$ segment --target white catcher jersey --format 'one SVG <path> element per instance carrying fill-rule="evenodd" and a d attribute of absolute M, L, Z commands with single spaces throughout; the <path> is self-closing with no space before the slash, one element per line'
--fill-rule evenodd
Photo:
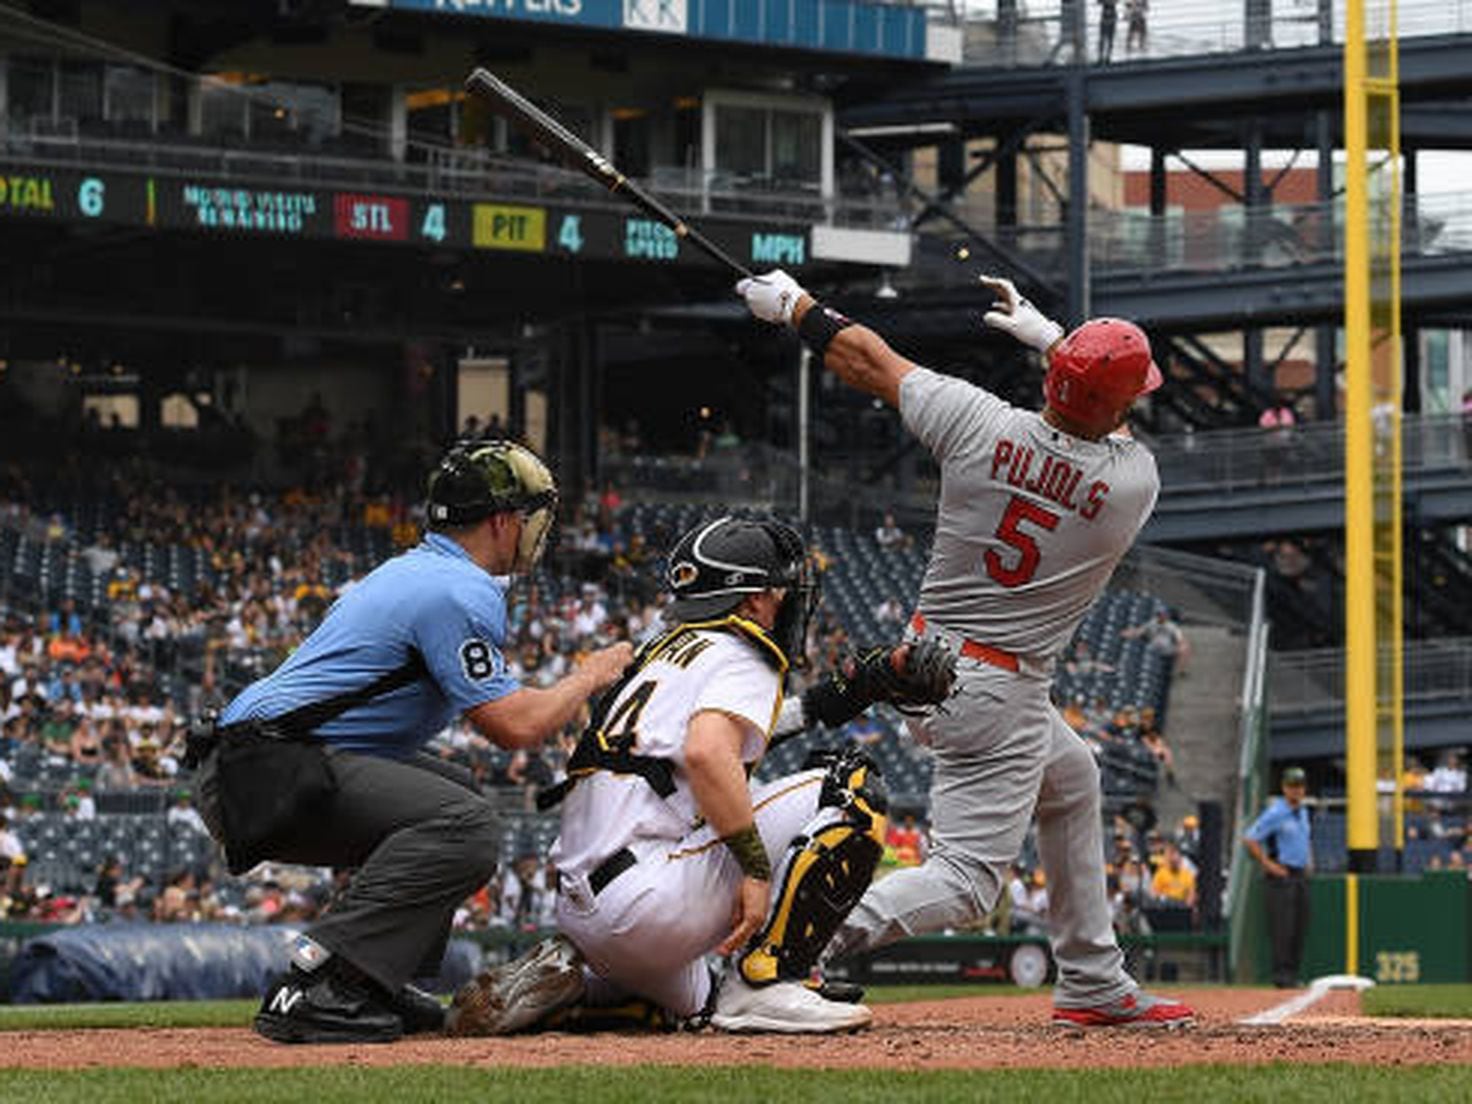
<path fill-rule="evenodd" d="M 550 855 L 558 869 L 571 875 L 588 873 L 611 854 L 639 839 L 680 839 L 695 827 L 699 816 L 684 768 L 684 748 L 690 719 L 702 711 L 720 711 L 740 721 L 745 732 L 741 758 L 750 765 L 761 758 L 781 703 L 781 676 L 755 643 L 736 631 L 691 628 L 680 633 L 619 692 L 606 716 L 603 730 L 610 743 L 628 741 L 630 752 L 665 759 L 674 764 L 675 793 L 662 799 L 642 777 L 599 770 L 579 780 L 564 800 L 559 834 Z"/>
<path fill-rule="evenodd" d="M 917 607 L 929 622 L 1043 665 L 1050 665 L 1070 639 L 1152 511 L 1160 484 L 1153 456 L 1141 443 L 1120 434 L 1096 442 L 1074 437 L 1047 424 L 1038 413 L 1020 409 L 965 381 L 918 367 L 901 380 L 899 407 L 904 423 L 929 449 L 941 468 L 941 486 L 933 550 Z"/>

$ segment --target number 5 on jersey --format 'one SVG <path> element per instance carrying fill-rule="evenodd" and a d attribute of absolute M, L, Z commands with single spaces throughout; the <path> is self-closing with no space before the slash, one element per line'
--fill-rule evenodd
<path fill-rule="evenodd" d="M 983 557 L 987 575 L 1001 586 L 1012 588 L 1024 585 L 1032 579 L 1039 565 L 1041 551 L 1034 536 L 1021 527 L 1025 524 L 1031 524 L 1047 531 L 1053 531 L 1059 523 L 1059 515 L 1050 510 L 1014 494 L 994 534 L 996 538 L 1017 551 L 1014 562 L 1008 563 L 996 549 L 988 549 Z"/>

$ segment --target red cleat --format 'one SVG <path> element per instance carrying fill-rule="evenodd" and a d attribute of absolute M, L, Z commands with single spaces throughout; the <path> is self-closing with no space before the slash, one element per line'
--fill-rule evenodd
<path fill-rule="evenodd" d="M 1084 1027 L 1131 1027 L 1178 1028 L 1193 1025 L 1196 1016 L 1190 1007 L 1181 1002 L 1154 996 L 1141 990 L 1106 1005 L 1083 1007 L 1055 1007 L 1052 1021 L 1055 1026 Z"/>

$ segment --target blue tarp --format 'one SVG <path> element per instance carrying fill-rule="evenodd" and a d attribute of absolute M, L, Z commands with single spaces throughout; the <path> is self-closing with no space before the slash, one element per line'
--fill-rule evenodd
<path fill-rule="evenodd" d="M 12 965 L 10 999 L 15 1003 L 221 999 L 258 996 L 273 976 L 287 967 L 290 943 L 298 930 L 280 926 L 248 927 L 217 924 L 176 925 L 144 924 L 85 925 L 54 931 L 26 942 Z M 451 942 L 434 988 L 446 993 L 474 975 L 480 964 L 481 948 L 466 939 Z"/>

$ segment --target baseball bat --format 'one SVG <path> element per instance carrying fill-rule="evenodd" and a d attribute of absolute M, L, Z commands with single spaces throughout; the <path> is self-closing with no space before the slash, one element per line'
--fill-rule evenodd
<path fill-rule="evenodd" d="M 744 277 L 754 276 L 752 272 L 645 190 L 624 175 L 595 149 L 485 68 L 476 67 L 464 83 L 468 92 L 480 98 L 488 108 L 534 139 L 565 166 L 581 170 L 612 193 L 623 196 L 635 206 L 667 227 L 680 239 L 687 241 L 724 266 Z"/>

